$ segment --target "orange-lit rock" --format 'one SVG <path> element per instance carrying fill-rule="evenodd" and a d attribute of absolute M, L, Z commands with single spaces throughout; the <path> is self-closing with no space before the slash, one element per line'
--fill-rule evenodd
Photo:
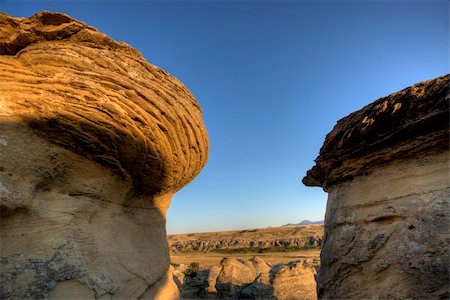
<path fill-rule="evenodd" d="M 0 176 L 1 238 L 1 298 L 65 298 L 72 294 L 84 298 L 105 296 L 118 298 L 167 299 L 176 298 L 178 293 L 171 277 L 166 275 L 169 265 L 169 258 L 165 227 L 165 215 L 173 194 L 191 181 L 206 164 L 208 153 L 208 138 L 198 103 L 187 89 L 175 78 L 161 69 L 148 63 L 137 50 L 124 43 L 118 43 L 95 29 L 64 14 L 43 12 L 26 19 L 0 14 Z"/>

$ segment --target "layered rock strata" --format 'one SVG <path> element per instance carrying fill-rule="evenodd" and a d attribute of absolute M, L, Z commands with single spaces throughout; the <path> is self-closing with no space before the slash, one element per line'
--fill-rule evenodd
<path fill-rule="evenodd" d="M 449 75 L 422 82 L 376 101 L 340 120 L 327 136 L 316 163 L 303 180 L 306 185 L 323 187 L 329 194 L 325 222 L 325 233 L 321 256 L 321 266 L 318 275 L 318 296 L 322 299 L 407 299 L 449 298 L 449 207 L 450 191 L 449 168 Z"/>
<path fill-rule="evenodd" d="M 167 275 L 169 264 L 169 251 L 166 239 L 165 216 L 173 194 L 191 181 L 206 163 L 208 154 L 208 138 L 198 103 L 187 89 L 175 78 L 161 69 L 148 63 L 137 50 L 124 43 L 118 43 L 95 29 L 64 14 L 45 12 L 27 18 L 16 18 L 0 13 L 0 200 L 1 222 L 1 298 L 96 298 L 101 297 L 123 299 L 170 299 L 179 296 L 171 274 Z"/>

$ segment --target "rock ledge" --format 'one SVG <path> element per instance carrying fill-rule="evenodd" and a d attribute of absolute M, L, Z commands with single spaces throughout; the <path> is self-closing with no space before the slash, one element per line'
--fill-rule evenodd
<path fill-rule="evenodd" d="M 381 98 L 359 110 L 338 121 L 332 131 L 328 134 L 316 160 L 316 165 L 308 171 L 302 182 L 308 186 L 321 186 L 326 190 L 333 185 L 367 173 L 371 167 L 392 161 L 416 156 L 421 153 L 428 152 L 439 152 L 449 148 L 449 137 L 448 133 L 449 121 L 449 74 L 432 80 L 422 82 L 385 97 Z"/>

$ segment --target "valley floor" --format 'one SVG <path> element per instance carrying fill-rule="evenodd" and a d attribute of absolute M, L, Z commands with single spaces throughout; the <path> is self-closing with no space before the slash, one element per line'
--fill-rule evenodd
<path fill-rule="evenodd" d="M 228 257 L 235 257 L 247 260 L 255 256 L 261 257 L 266 262 L 272 265 L 294 261 L 306 258 L 314 259 L 313 258 L 320 259 L 320 249 L 309 249 L 309 250 L 282 252 L 258 253 L 227 254 L 219 253 L 186 253 L 174 255 L 171 255 L 171 264 L 184 264 L 188 265 L 193 262 L 199 263 L 200 269 L 206 269 L 215 265 L 220 265 L 221 259 Z"/>

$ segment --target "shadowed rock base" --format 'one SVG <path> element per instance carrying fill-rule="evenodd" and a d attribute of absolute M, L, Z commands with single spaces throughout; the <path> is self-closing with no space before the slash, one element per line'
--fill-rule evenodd
<path fill-rule="evenodd" d="M 331 190 L 328 199 L 326 216 L 327 224 L 318 279 L 318 296 L 323 299 L 341 299 L 345 298 L 360 299 L 375 297 L 382 299 L 405 298 L 423 299 L 440 298 L 448 298 L 449 280 L 449 217 L 449 202 L 450 196 L 448 158 L 449 152 L 430 157 L 399 162 L 373 171 L 370 175 L 357 178 L 351 182 L 339 184 Z"/>
<path fill-rule="evenodd" d="M 132 196 L 131 184 L 97 163 L 51 143 L 45 139 L 35 135 L 32 130 L 19 124 L 0 123 L 0 135 L 2 140 L 0 164 L 1 258 L 1 299 L 40 298 L 77 299 L 76 294 L 83 299 L 105 298 L 126 299 L 153 299 L 167 288 L 177 291 L 176 286 L 171 286 L 164 275 L 169 265 L 168 247 L 166 242 L 165 215 L 172 195 L 156 196 Z"/>

